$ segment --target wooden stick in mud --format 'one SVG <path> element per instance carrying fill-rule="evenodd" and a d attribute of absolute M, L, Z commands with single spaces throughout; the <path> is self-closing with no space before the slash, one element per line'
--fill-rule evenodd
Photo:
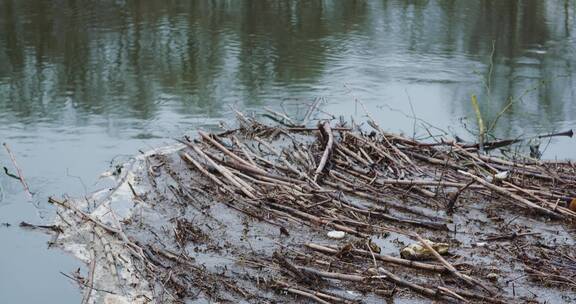
<path fill-rule="evenodd" d="M 333 149 L 334 139 L 330 125 L 329 121 L 324 121 L 319 128 L 324 136 L 327 136 L 327 141 L 325 149 L 319 164 L 315 172 L 314 179 L 315 181 L 317 177 L 322 171 L 323 171 L 329 158 L 331 154 Z"/>
<path fill-rule="evenodd" d="M 388 255 L 374 253 L 374 257 L 378 260 L 389 263 L 403 266 L 413 268 L 431 271 L 440 272 L 445 272 L 446 270 L 444 266 L 437 265 L 424 263 L 400 258 Z M 340 251 L 334 248 L 321 245 L 313 243 L 306 243 L 305 246 L 309 248 L 320 252 L 334 254 L 336 254 Z M 370 252 L 364 250 L 358 249 L 352 249 L 352 252 L 360 255 L 367 256 L 371 256 Z"/>
<path fill-rule="evenodd" d="M 365 282 L 371 279 L 376 279 L 370 276 L 365 276 L 350 274 L 323 271 L 308 267 L 298 266 L 297 267 L 300 271 L 304 271 L 305 273 L 309 273 L 321 277 L 331 279 L 335 279 L 343 281 L 361 282 Z"/>
<path fill-rule="evenodd" d="M 293 293 L 297 293 L 289 290 L 287 289 L 290 289 L 300 291 L 307 293 L 307 295 L 302 294 L 303 296 L 314 295 L 320 298 L 340 303 L 356 303 L 355 301 L 342 298 L 333 295 L 320 292 L 301 287 L 302 286 L 293 286 L 285 282 L 277 280 L 273 280 L 274 283 L 279 285 L 285 288 L 287 288 L 286 290 Z"/>
<path fill-rule="evenodd" d="M 460 188 L 454 193 L 450 193 L 449 196 L 450 198 L 448 204 L 446 205 L 446 209 L 448 214 L 453 214 L 454 208 L 455 205 L 459 197 L 463 191 L 464 191 L 474 183 L 475 183 L 475 180 L 473 180 L 468 183 Z"/>
<path fill-rule="evenodd" d="M 205 175 L 223 189 L 229 193 L 233 193 L 233 191 L 226 186 L 222 181 L 209 172 L 199 163 L 187 153 L 185 152 L 181 152 L 183 153 L 180 153 L 181 158 L 195 166 L 199 171 Z"/>
<path fill-rule="evenodd" d="M 319 296 L 312 293 L 308 292 L 302 290 L 289 287 L 282 288 L 288 292 L 299 295 L 305 297 L 309 298 L 309 299 L 313 300 L 318 303 L 323 304 L 330 304 L 332 303 L 321 299 Z"/>
<path fill-rule="evenodd" d="M 3 143 L 3 145 L 8 153 L 11 160 L 18 173 L 18 177 L 25 191 L 29 198 L 29 199 L 33 199 L 33 194 L 30 192 L 29 187 L 24 178 L 22 171 L 18 165 L 16 161 L 15 157 L 12 152 L 7 143 Z"/>
<path fill-rule="evenodd" d="M 249 197 L 252 198 L 256 198 L 251 192 L 255 190 L 239 178 L 233 175 L 229 170 L 224 167 L 219 165 L 210 157 L 199 148 L 195 145 L 189 142 L 177 139 L 175 139 L 179 142 L 193 149 L 199 156 L 203 158 L 213 167 L 229 181 L 235 186 L 237 187 Z M 221 151 L 225 153 L 224 150 L 241 160 L 249 166 L 251 165 L 232 153 L 218 143 L 212 139 L 206 134 L 207 138 L 212 141 L 223 149 L 225 149 Z M 200 169 L 203 166 L 197 166 L 193 163 L 202 173 L 206 173 Z M 190 161 L 191 157 L 189 159 L 185 158 L 185 160 Z M 214 180 L 210 175 L 209 177 Z M 201 134 L 204 132 L 200 132 Z"/>
<path fill-rule="evenodd" d="M 242 163 L 231 161 L 221 161 L 228 166 L 244 172 L 251 175 L 264 176 L 268 178 L 277 180 L 283 182 L 294 184 L 302 184 L 303 182 L 299 180 L 284 176 L 272 174 L 265 171 L 260 170 L 254 167 L 247 166 Z"/>
<path fill-rule="evenodd" d="M 417 233 L 414 233 L 414 235 L 423 246 L 427 248 L 435 257 L 435 258 L 445 266 L 447 270 L 451 272 L 455 276 L 461 279 L 467 283 L 472 286 L 479 286 L 488 292 L 492 295 L 496 293 L 490 288 L 489 288 L 483 283 L 465 274 L 460 273 L 457 269 L 448 262 L 425 240 Z"/>
<path fill-rule="evenodd" d="M 93 290 L 94 288 L 94 278 L 96 262 L 96 254 L 94 248 L 91 253 L 91 258 L 90 267 L 88 275 L 88 281 L 86 285 L 87 289 L 83 297 L 81 304 L 88 304 Z"/>
<path fill-rule="evenodd" d="M 248 162 L 257 168 L 258 166 L 254 161 L 250 153 L 246 148 L 243 143 L 241 143 L 239 139 L 235 136 L 231 136 L 231 138 L 236 145 L 240 148 L 242 152 L 245 156 Z"/>
<path fill-rule="evenodd" d="M 264 173 L 266 172 L 262 170 L 257 167 L 256 167 L 248 161 L 245 160 L 233 153 L 225 147 L 216 141 L 209 135 L 205 132 L 199 131 L 199 135 L 204 139 L 217 148 L 225 154 L 237 161 L 247 166 L 252 167 L 256 170 L 258 170 Z M 191 145 L 186 144 L 189 146 Z"/>
<path fill-rule="evenodd" d="M 459 295 L 455 292 L 445 287 L 441 286 L 437 286 L 437 289 L 459 300 L 463 302 L 464 303 L 469 303 L 469 301 L 464 298 L 463 297 Z"/>
<path fill-rule="evenodd" d="M 332 220 L 326 220 L 310 214 L 287 206 L 274 203 L 268 203 L 268 205 L 280 210 L 291 214 L 300 218 L 301 219 L 305 219 L 313 222 L 319 224 L 331 226 L 339 230 L 365 238 L 369 236 L 368 234 L 358 231 L 355 229 L 336 223 Z"/>
<path fill-rule="evenodd" d="M 434 290 L 405 280 L 397 276 L 391 272 L 387 270 L 380 266 L 377 270 L 379 273 L 385 275 L 387 280 L 392 282 L 398 285 L 406 287 L 431 298 L 439 298 L 445 301 L 452 301 L 452 298 L 445 296 L 443 296 L 438 292 Z"/>
<path fill-rule="evenodd" d="M 457 289 L 455 289 L 451 291 L 461 296 L 467 297 L 470 298 L 477 299 L 484 302 L 488 303 L 503 304 L 507 304 L 512 302 L 504 297 L 500 297 L 500 299 L 493 297 L 484 296 L 470 291 Z"/>
<path fill-rule="evenodd" d="M 520 187 L 515 185 L 512 183 L 505 181 L 502 183 L 511 187 L 519 192 L 523 193 L 532 198 L 539 201 L 540 202 L 553 208 L 553 210 L 556 210 L 561 213 L 572 217 L 576 218 L 576 212 L 573 211 L 567 208 L 559 206 L 555 206 L 555 204 L 542 199 L 534 194 Z"/>
<path fill-rule="evenodd" d="M 519 205 L 523 207 L 531 208 L 541 213 L 557 218 L 562 216 L 550 210 L 540 206 L 518 195 L 513 193 L 506 189 L 490 183 L 483 179 L 479 177 L 464 171 L 458 170 L 459 173 L 473 179 L 477 182 L 483 185 L 489 189 L 494 191 L 502 195 L 510 198 Z"/>
<path fill-rule="evenodd" d="M 219 165 L 213 160 L 208 156 L 198 147 L 196 145 L 190 144 L 189 146 L 201 157 L 203 158 L 221 174 L 229 181 L 235 186 L 241 190 L 245 195 L 254 200 L 257 197 L 251 192 L 255 189 L 248 187 L 240 180 L 236 177 L 227 169 Z"/>

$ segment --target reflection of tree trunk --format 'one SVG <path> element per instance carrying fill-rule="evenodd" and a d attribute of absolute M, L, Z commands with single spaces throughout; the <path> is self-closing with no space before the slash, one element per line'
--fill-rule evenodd
<path fill-rule="evenodd" d="M 569 27 L 570 21 L 570 13 L 569 15 L 570 7 L 569 0 L 564 0 L 564 13 L 565 33 L 565 37 L 569 38 L 570 36 L 570 25 Z"/>
<path fill-rule="evenodd" d="M 508 23 L 509 29 L 508 31 L 503 31 L 508 33 L 508 37 L 505 36 L 501 38 L 508 40 L 508 50 L 506 53 L 507 57 L 511 59 L 516 57 L 517 53 L 516 54 L 517 45 L 518 41 L 517 40 L 518 35 L 517 34 L 518 27 L 517 26 L 517 22 L 519 22 L 518 17 L 522 18 L 522 16 L 518 16 L 518 8 L 519 2 L 513 2 L 510 5 L 509 16 L 503 21 Z"/>
<path fill-rule="evenodd" d="M 0 100 L 0 109 L 24 116 L 45 107 L 40 98 L 52 98 L 62 105 L 64 97 L 70 97 L 79 111 L 98 113 L 125 107 L 131 115 L 147 119 L 157 110 L 155 100 L 161 93 L 180 97 L 187 112 L 218 110 L 225 98 L 233 94 L 250 106 L 257 106 L 271 90 L 305 84 L 313 95 L 316 83 L 343 79 L 348 76 L 331 75 L 350 72 L 363 77 L 359 82 L 380 82 L 384 87 L 389 79 L 404 75 L 394 75 L 384 68 L 386 61 L 401 57 L 410 69 L 426 69 L 426 60 L 455 55 L 472 64 L 485 59 L 491 50 L 491 42 L 496 39 L 495 68 L 492 76 L 493 106 L 482 109 L 488 119 L 501 109 L 507 97 L 526 89 L 525 72 L 544 75 L 559 71 L 572 77 L 571 57 L 561 64 L 546 54 L 529 54 L 526 50 L 536 44 L 543 45 L 552 38 L 572 35 L 574 4 L 569 0 L 556 3 L 538 0 L 514 1 L 488 0 L 477 2 L 463 1 L 417 2 L 315 1 L 225 1 L 159 2 L 132 1 L 122 4 L 107 0 L 100 6 L 85 0 L 23 4 L 19 1 L 7 0 L 0 3 L 0 76 L 11 84 L 1 88 L 1 94 L 14 102 Z M 446 73 L 474 74 L 476 70 L 465 67 L 447 67 Z M 545 100 L 553 103 L 560 91 L 546 88 Z M 540 65 L 517 61 L 525 56 L 532 60 L 551 60 Z M 558 17 L 564 5 L 564 18 L 547 17 L 546 10 L 555 9 Z M 465 84 L 460 87 L 468 92 L 465 98 L 454 98 L 469 101 L 471 84 Z M 424 59 L 422 64 L 415 68 L 410 59 Z M 428 81 L 422 77 L 415 75 L 414 81 Z M 34 74 L 52 78 L 33 77 L 28 76 Z M 337 66 L 343 68 L 335 72 L 331 68 Z M 485 99 L 478 93 L 481 103 Z"/>
<path fill-rule="evenodd" d="M 517 21 L 518 7 L 517 9 L 518 2 L 514 2 L 511 6 L 509 18 L 510 28 L 510 34 L 508 52 L 509 71 L 505 81 L 503 79 L 502 83 L 507 87 L 502 89 L 502 93 L 507 92 L 501 95 L 501 99 L 498 104 L 500 105 L 499 109 L 495 110 L 495 115 L 504 109 L 509 98 L 514 98 L 515 92 L 515 86 L 516 62 L 515 58 L 520 54 L 516 51 L 522 49 L 522 46 L 517 46 L 518 28 L 517 24 L 518 20 Z M 512 124 L 505 124 L 506 127 L 503 131 L 501 127 L 502 136 L 506 138 L 511 138 L 513 133 Z M 509 108 L 503 116 L 513 115 L 515 108 L 514 102 L 512 103 Z"/>
<path fill-rule="evenodd" d="M 4 43 L 5 52 L 10 62 L 10 66 L 12 70 L 23 65 L 23 48 L 20 44 L 18 37 L 20 23 L 17 21 L 15 9 L 13 1 L 10 0 L 0 3 L 0 11 L 5 22 L 0 23 L 0 26 L 6 26 L 0 29 L 4 37 Z M 0 71 L 1 74 L 9 71 Z M 0 47 L 2 47 L 1 43 Z"/>

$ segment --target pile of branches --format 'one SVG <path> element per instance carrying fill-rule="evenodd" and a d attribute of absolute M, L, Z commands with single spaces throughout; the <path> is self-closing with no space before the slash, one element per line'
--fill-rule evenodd
<path fill-rule="evenodd" d="M 543 223 L 554 222 L 568 228 L 572 227 L 576 216 L 572 202 L 576 195 L 576 167 L 572 162 L 543 161 L 526 158 L 513 160 L 481 153 L 479 145 L 444 140 L 436 143 L 423 142 L 384 131 L 371 120 L 369 130 L 322 120 L 316 127 L 294 126 L 270 126 L 239 113 L 239 128 L 219 133 L 200 132 L 196 139 L 186 137 L 178 141 L 185 146 L 173 155 L 154 155 L 146 159 L 148 180 L 154 189 L 148 193 L 134 193 L 135 199 L 150 203 L 156 211 L 169 208 L 161 202 L 169 201 L 193 210 L 172 217 L 173 231 L 158 231 L 153 234 L 166 233 L 173 236 L 173 241 L 158 236 L 144 239 L 136 233 L 139 228 L 154 229 L 136 220 L 124 222 L 124 232 L 137 259 L 144 264 L 149 277 L 176 300 L 196 297 L 201 292 L 213 300 L 222 301 L 244 298 L 251 302 L 271 302 L 288 294 L 320 303 L 381 302 L 381 297 L 418 296 L 452 302 L 503 303 L 513 301 L 513 294 L 488 271 L 471 259 L 463 261 L 461 253 L 446 258 L 425 239 L 432 239 L 454 244 L 456 221 L 465 226 L 471 206 L 480 206 L 488 219 L 501 218 L 499 224 L 486 230 L 500 233 L 489 235 L 479 233 L 484 240 L 493 242 L 535 239 L 537 232 L 511 231 L 511 222 L 519 216 Z M 563 277 L 576 269 L 573 254 L 552 255 L 554 248 L 544 251 L 542 246 L 523 247 L 521 251 L 508 250 L 511 261 L 524 267 L 526 275 L 545 283 L 553 278 L 555 286 L 576 291 L 574 281 Z M 228 212 L 236 212 L 253 221 L 246 227 L 261 225 L 271 232 L 267 237 L 276 246 L 246 249 L 230 240 L 219 240 L 213 229 L 201 229 L 203 217 L 226 226 L 226 218 L 214 204 L 223 204 Z M 375 239 L 392 236 L 419 243 L 430 253 L 430 261 L 417 261 L 405 258 L 375 243 Z M 193 252 L 209 252 L 235 261 L 245 272 L 227 275 L 207 271 Z M 326 233 L 335 231 L 347 236 L 344 240 L 331 238 Z M 254 288 L 267 291 L 255 296 Z M 226 298 L 220 289 L 226 290 L 232 297 Z"/>
<path fill-rule="evenodd" d="M 356 282 L 365 290 L 383 290 L 392 286 L 401 286 L 426 296 L 436 298 L 497 302 L 498 289 L 457 269 L 431 248 L 437 263 L 416 262 L 389 255 L 380 255 L 378 247 L 371 244 L 370 237 L 394 232 L 421 241 L 420 233 L 448 231 L 448 216 L 460 208 L 466 208 L 467 201 L 497 202 L 514 213 L 564 221 L 570 224 L 576 217 L 569 204 L 576 195 L 576 166 L 571 162 L 541 161 L 531 159 L 509 160 L 480 153 L 476 144 L 462 144 L 452 141 L 425 143 L 385 132 L 372 121 L 372 131 L 367 132 L 323 121 L 316 128 L 268 126 L 240 114 L 240 128 L 218 134 L 199 133 L 199 140 L 186 139 L 179 141 L 188 147 L 180 152 L 180 156 L 194 172 L 205 177 L 204 191 L 251 217 L 279 227 L 287 235 L 293 226 L 342 231 L 358 238 L 358 243 L 342 247 L 309 243 L 305 244 L 310 254 L 295 254 L 296 259 L 323 261 L 328 256 L 336 259 L 326 271 L 295 264 L 276 254 L 271 260 L 285 270 L 296 284 L 308 284 L 308 288 L 291 286 L 288 282 L 274 282 L 279 288 L 323 302 L 346 302 L 341 298 L 320 292 L 314 282 L 321 278 Z M 453 275 L 455 287 L 435 287 L 430 281 L 423 284 L 402 279 L 383 264 Z M 335 271 L 339 266 L 343 272 Z"/>

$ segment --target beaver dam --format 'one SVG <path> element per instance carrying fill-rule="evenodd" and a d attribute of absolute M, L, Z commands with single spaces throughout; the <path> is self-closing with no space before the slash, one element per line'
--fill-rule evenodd
<path fill-rule="evenodd" d="M 86 262 L 86 271 L 69 274 L 84 291 L 83 303 L 279 303 L 302 302 L 335 303 L 425 303 L 432 302 L 509 303 L 566 303 L 576 301 L 576 254 L 574 250 L 574 222 L 576 215 L 576 164 L 569 162 L 497 157 L 480 151 L 479 145 L 446 140 L 431 143 L 385 132 L 371 120 L 363 126 L 324 120 L 314 127 L 291 124 L 269 125 L 239 113 L 237 129 L 182 138 L 175 146 L 142 154 L 110 174 L 117 180 L 114 187 L 82 199 L 51 198 L 50 202 L 58 207 L 58 234 L 53 243 Z M 484 148 L 501 144 L 486 142 Z"/>

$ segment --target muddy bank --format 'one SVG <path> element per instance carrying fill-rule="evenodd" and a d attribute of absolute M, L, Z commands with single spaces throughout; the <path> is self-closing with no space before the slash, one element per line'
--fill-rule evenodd
<path fill-rule="evenodd" d="M 571 302 L 576 300 L 576 257 L 572 251 L 575 213 L 570 204 L 576 193 L 576 167 L 571 162 L 545 162 L 527 158 L 507 159 L 480 153 L 477 145 L 452 142 L 425 143 L 385 132 L 371 121 L 366 127 L 325 121 L 314 127 L 294 126 L 287 117 L 281 126 L 270 126 L 240 114 L 238 129 L 212 134 L 200 132 L 198 137 L 181 139 L 179 145 L 143 154 L 110 174 L 117 182 L 117 186 L 84 199 L 52 198 L 51 202 L 59 208 L 61 232 L 55 243 L 87 263 L 89 271 L 75 277 L 84 292 L 84 303 L 181 303 L 228 302 L 261 303 L 284 302 L 353 303 L 427 303 L 431 299 L 447 302 L 526 303 Z"/>

